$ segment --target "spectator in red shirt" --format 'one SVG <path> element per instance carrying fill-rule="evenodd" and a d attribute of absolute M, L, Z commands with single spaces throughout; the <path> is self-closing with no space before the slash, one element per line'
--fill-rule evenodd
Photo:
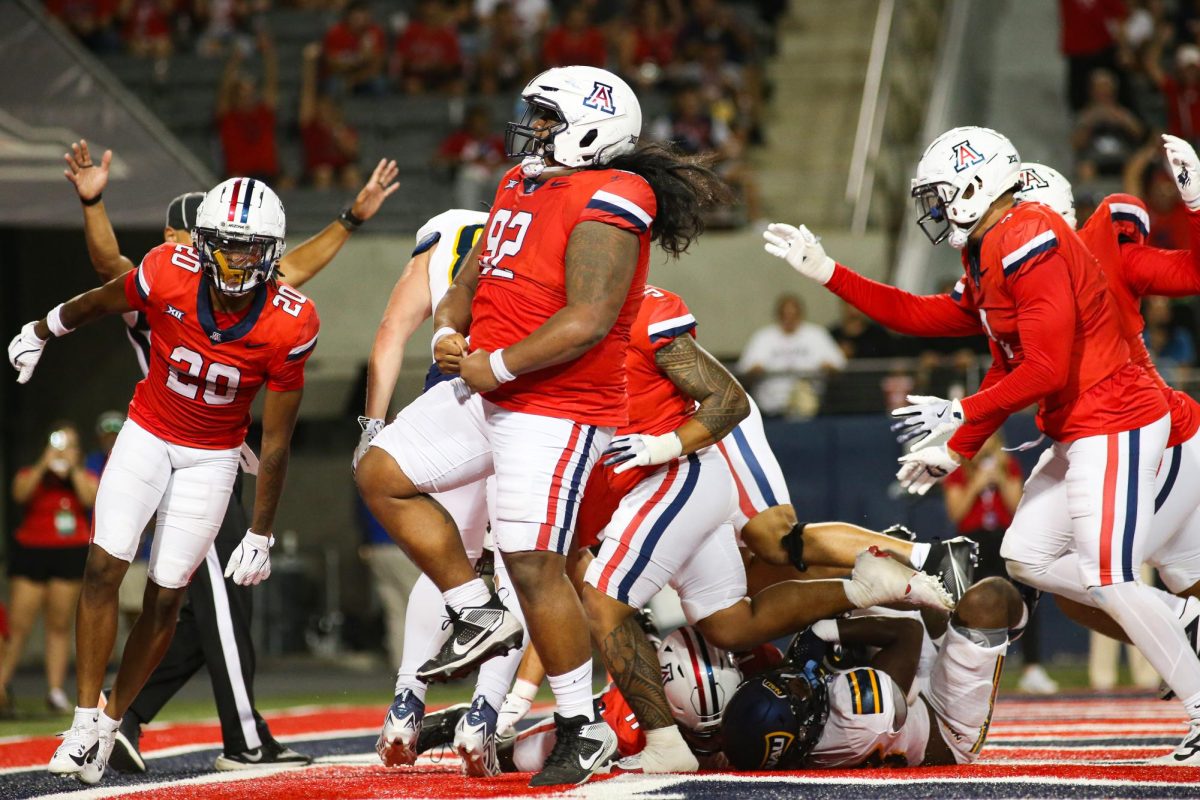
<path fill-rule="evenodd" d="M 94 52 L 107 53 L 116 52 L 121 47 L 121 40 L 116 28 L 118 0 L 45 0 L 45 6 L 48 13 L 57 18 L 87 47 Z"/>
<path fill-rule="evenodd" d="M 1086 104 L 1088 96 L 1089 76 L 1097 67 L 1117 71 L 1119 66 L 1118 51 L 1121 41 L 1120 24 L 1129 13 L 1122 0 L 1059 0 L 1059 12 L 1061 28 L 1060 49 L 1068 61 L 1068 98 L 1071 109 L 1078 112 Z"/>
<path fill-rule="evenodd" d="M 40 611 L 45 611 L 45 671 L 48 688 L 47 703 L 55 711 L 70 712 L 74 705 L 63 691 L 71 648 L 72 621 L 86 561 L 90 534 L 88 511 L 94 504 L 99 477 L 85 468 L 77 430 L 70 424 L 56 424 L 48 436 L 48 444 L 36 463 L 18 470 L 12 485 L 12 499 L 24 509 L 24 517 L 13 537 L 8 562 L 10 582 L 9 604 L 11 637 L 0 665 L 0 709 L 11 705 L 6 691 L 20 660 L 29 633 Z"/>
<path fill-rule="evenodd" d="M 1149 141 L 1130 159 L 1125 168 L 1124 191 L 1144 199 L 1149 213 L 1150 232 L 1146 243 L 1157 248 L 1177 250 L 1190 249 L 1190 214 L 1180 197 L 1174 179 L 1163 167 L 1161 145 L 1156 141 Z"/>
<path fill-rule="evenodd" d="M 543 47 L 543 59 L 545 66 L 550 67 L 573 65 L 585 65 L 605 68 L 607 61 L 607 44 L 600 28 L 591 23 L 588 6 L 581 4 L 574 4 L 565 12 L 561 24 L 550 30 L 546 37 Z"/>
<path fill-rule="evenodd" d="M 1175 70 L 1169 73 L 1162 69 L 1161 47 L 1162 41 L 1158 40 L 1155 45 L 1149 48 L 1145 62 L 1146 71 L 1162 93 L 1167 113 L 1168 131 L 1195 144 L 1200 142 L 1200 48 L 1193 44 L 1182 44 L 1175 53 Z"/>
<path fill-rule="evenodd" d="M 341 19 L 327 30 L 322 43 L 325 73 L 330 85 L 325 90 L 332 92 L 341 84 L 355 94 L 383 94 L 387 88 L 383 73 L 386 50 L 386 37 L 383 28 L 374 21 L 369 7 L 365 0 L 353 0 L 345 6 Z"/>
<path fill-rule="evenodd" d="M 678 22 L 671 18 L 660 0 L 646 0 L 638 6 L 634 16 L 621 30 L 619 36 L 619 61 L 622 75 L 633 76 L 643 87 L 652 87 L 664 78 L 676 55 L 676 41 L 679 29 Z"/>
<path fill-rule="evenodd" d="M 496 4 L 490 17 L 485 20 L 482 28 L 478 69 L 479 90 L 485 94 L 494 94 L 500 91 L 510 91 L 522 88 L 530 76 L 537 72 L 529 39 L 523 32 L 521 21 L 509 2 Z"/>
<path fill-rule="evenodd" d="M 263 78 L 261 92 L 253 79 L 239 72 L 242 59 L 240 50 L 235 48 L 227 62 L 217 93 L 216 117 L 224 158 L 224 175 L 229 176 L 247 176 L 274 183 L 280 175 L 276 130 L 276 115 L 278 91 L 277 61 L 273 45 L 267 36 L 261 35 L 259 44 L 263 65 Z"/>
<path fill-rule="evenodd" d="M 454 173 L 457 207 L 475 210 L 485 206 L 493 198 L 496 186 L 502 175 L 510 165 L 506 156 L 503 137 L 494 131 L 489 110 L 484 106 L 473 106 L 467 110 L 462 127 L 449 135 L 441 144 L 434 160 L 437 165 L 450 168 Z"/>
<path fill-rule="evenodd" d="M 314 44 L 305 47 L 299 115 L 299 122 L 304 154 L 305 176 L 313 187 L 322 189 L 331 187 L 336 183 L 343 188 L 354 189 L 362 182 L 358 163 L 358 134 L 345 122 L 336 100 L 330 94 L 319 92 L 317 75 L 321 56 L 321 46 Z"/>
<path fill-rule="evenodd" d="M 414 94 L 440 90 L 457 94 L 465 90 L 464 63 L 458 35 L 450 15 L 440 0 L 419 0 L 413 19 L 396 42 L 393 74 L 404 92 Z"/>
<path fill-rule="evenodd" d="M 134 55 L 161 58 L 169 57 L 173 49 L 171 33 L 171 18 L 175 12 L 176 0 L 121 0 L 120 15 L 123 21 L 123 37 L 128 51 Z"/>

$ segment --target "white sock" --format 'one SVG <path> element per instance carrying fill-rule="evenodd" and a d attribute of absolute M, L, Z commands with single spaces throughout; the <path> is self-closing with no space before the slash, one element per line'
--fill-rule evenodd
<path fill-rule="evenodd" d="M 477 679 L 474 697 L 482 696 L 494 710 L 499 710 L 508 691 L 512 684 L 528 641 L 527 635 L 521 648 L 510 650 L 505 656 L 492 658 L 481 665 Z M 514 592 L 506 569 L 498 557 L 495 566 L 495 582 L 497 593 L 505 607 L 525 626 L 525 619 L 519 602 Z"/>
<path fill-rule="evenodd" d="M 548 681 L 556 700 L 558 713 L 565 719 L 583 715 L 590 721 L 594 719 L 594 704 L 592 694 L 592 663 L 590 658 L 581 665 L 565 674 L 548 676 Z"/>
<path fill-rule="evenodd" d="M 1122 626 L 1130 640 L 1146 658 L 1176 695 L 1181 698 L 1200 698 L 1200 664 L 1185 635 L 1178 616 L 1148 587 L 1135 581 L 1090 588 L 1090 592 L 1100 607 Z M 1196 713 L 1195 719 L 1200 719 L 1200 708 L 1189 707 L 1189 715 Z"/>
<path fill-rule="evenodd" d="M 416 678 L 416 673 L 427 660 L 435 655 L 441 644 L 443 635 L 442 623 L 447 619 L 443 609 L 440 614 L 433 611 L 442 609 L 443 597 L 431 579 L 422 573 L 410 592 L 406 613 L 402 656 L 395 687 L 395 694 L 399 694 L 406 689 L 410 690 L 419 701 L 424 702 L 428 685 Z"/>
<path fill-rule="evenodd" d="M 914 569 L 922 569 L 931 549 L 931 544 L 924 542 L 914 542 L 911 546 L 911 552 L 909 558 L 910 566 Z"/>
<path fill-rule="evenodd" d="M 475 578 L 459 586 L 453 588 L 443 593 L 444 603 L 457 613 L 461 613 L 464 608 L 484 606 L 490 599 L 491 594 L 487 586 L 481 578 Z"/>
<path fill-rule="evenodd" d="M 120 720 L 115 720 L 111 718 L 105 713 L 102 712 L 98 714 L 98 727 L 101 734 L 108 733 L 117 729 L 120 725 Z"/>
<path fill-rule="evenodd" d="M 645 731 L 646 749 L 654 748 L 659 749 L 671 749 L 677 747 L 687 747 L 686 742 L 683 738 L 677 726 L 672 725 L 667 727 Z"/>
<path fill-rule="evenodd" d="M 76 707 L 74 713 L 72 727 L 85 727 L 96 724 L 96 720 L 99 713 L 97 707 L 88 708 Z"/>

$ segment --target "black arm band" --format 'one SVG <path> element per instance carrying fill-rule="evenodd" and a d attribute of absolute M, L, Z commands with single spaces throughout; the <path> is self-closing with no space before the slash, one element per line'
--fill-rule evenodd
<path fill-rule="evenodd" d="M 808 569 L 803 559 L 803 532 L 806 525 L 798 522 L 789 532 L 782 537 L 781 542 L 787 553 L 790 562 L 798 571 L 803 572 Z"/>
<path fill-rule="evenodd" d="M 89 199 L 85 199 L 81 198 L 80 201 L 83 206 L 93 206 L 101 202 L 102 198 L 102 193 L 98 193 L 94 198 Z"/>
<path fill-rule="evenodd" d="M 360 228 L 365 221 L 353 214 L 351 206 L 347 206 L 340 214 L 337 220 L 347 231 L 353 232 Z"/>

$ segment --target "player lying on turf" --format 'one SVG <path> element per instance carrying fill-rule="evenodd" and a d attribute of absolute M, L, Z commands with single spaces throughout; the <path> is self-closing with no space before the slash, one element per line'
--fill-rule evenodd
<path fill-rule="evenodd" d="M 911 335 L 972 335 L 982 329 L 989 335 L 994 362 L 979 392 L 961 401 L 913 397 L 914 406 L 901 410 L 900 439 L 917 443 L 902 460 L 902 481 L 931 484 L 976 452 L 1002 418 L 1036 400 L 1039 426 L 1053 441 L 1029 479 L 1002 548 L 1011 576 L 1036 588 L 1084 595 L 1114 618 L 1182 700 L 1192 726 L 1178 749 L 1163 764 L 1200 763 L 1200 663 L 1178 616 L 1154 589 L 1137 580 L 1138 571 L 1152 543 L 1156 475 L 1171 429 L 1168 404 L 1154 379 L 1130 358 L 1129 345 L 1099 263 L 1061 216 L 1041 204 L 1015 202 L 1020 183 L 1020 155 L 1005 137 L 988 129 L 969 127 L 948 131 L 926 148 L 913 183 L 913 194 L 923 212 L 920 222 L 934 243 L 946 240 L 963 249 L 964 278 L 951 296 L 918 297 L 866 280 L 834 262 L 808 230 L 776 225 L 766 233 L 768 250 L 887 326 Z"/>
<path fill-rule="evenodd" d="M 986 741 L 1010 633 L 1026 619 L 1021 598 L 1010 582 L 993 576 L 970 586 L 951 615 L 924 614 L 930 629 L 914 616 L 861 616 L 817 622 L 801 647 L 788 648 L 793 663 L 746 681 L 727 703 L 722 726 L 723 750 L 731 766 L 744 770 L 954 765 L 974 762 Z M 807 638 L 856 651 L 878 648 L 866 661 L 829 666 Z M 926 636 L 940 643 L 925 675 L 920 672 Z"/>
<path fill-rule="evenodd" d="M 101 478 L 94 516 L 94 534 L 83 582 L 76 625 L 78 702 L 72 726 L 51 760 L 49 770 L 93 784 L 102 779 L 120 720 L 170 644 L 187 584 L 215 540 L 232 488 L 255 394 L 266 385 L 261 460 L 253 521 L 224 571 L 241 585 L 256 584 L 269 576 L 273 524 L 286 473 L 292 435 L 302 394 L 305 363 L 316 345 L 319 323 L 315 307 L 306 297 L 274 279 L 284 247 L 285 221 L 282 204 L 270 188 L 255 179 L 239 178 L 223 182 L 208 193 L 197 214 L 193 235 L 197 247 L 166 243 L 150 251 L 136 270 L 53 308 L 45 319 L 26 324 L 9 346 L 9 357 L 21 383 L 28 382 L 51 335 L 63 336 L 79 326 L 113 314 L 144 311 L 153 336 L 148 376 L 137 385 L 126 420 Z M 97 702 L 116 634 L 118 588 L 136 551 L 146 522 L 158 512 L 143 609 L 130 634 L 107 706 L 100 712 Z"/>
<path fill-rule="evenodd" d="M 365 413 L 359 420 L 362 431 L 353 461 L 354 468 L 378 432 L 383 429 L 408 340 L 419 325 L 431 316 L 478 240 L 488 219 L 486 213 L 453 208 L 432 218 L 418 231 L 416 245 L 408 263 L 393 288 L 369 358 Z M 395 682 L 394 699 L 386 715 L 375 749 L 387 766 L 413 765 L 420 749 L 427 683 L 416 676 L 421 667 L 437 653 L 449 621 L 444 609 L 439 590 L 429 577 L 423 573 L 409 594 L 405 621 L 403 651 Z M 498 709 L 512 681 L 524 648 L 513 648 L 507 655 L 487 660 L 480 667 L 469 712 L 457 718 L 454 743 L 464 774 L 480 777 L 498 773 L 493 736 Z M 456 523 L 468 559 L 474 567 L 483 553 L 488 523 L 488 479 L 430 495 Z M 494 560 L 497 595 L 513 616 L 524 624 L 503 559 Z M 441 373 L 434 364 L 429 371 L 424 390 L 456 376 Z"/>

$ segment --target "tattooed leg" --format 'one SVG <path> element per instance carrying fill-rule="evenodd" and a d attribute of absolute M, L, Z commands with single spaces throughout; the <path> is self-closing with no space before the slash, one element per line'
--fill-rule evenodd
<path fill-rule="evenodd" d="M 585 592 L 596 597 L 588 602 L 589 611 L 598 601 L 623 608 L 625 618 L 601 639 L 597 639 L 602 658 L 615 683 L 645 729 L 652 730 L 675 725 L 662 685 L 661 672 L 656 652 L 633 615 L 633 609 L 606 596 L 588 586 Z"/>

